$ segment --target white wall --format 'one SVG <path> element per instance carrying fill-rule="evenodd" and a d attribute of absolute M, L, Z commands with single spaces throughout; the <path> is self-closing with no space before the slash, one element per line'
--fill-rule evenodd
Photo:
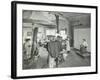
<path fill-rule="evenodd" d="M 91 37 L 90 37 L 91 35 L 90 31 L 91 33 L 91 29 L 89 28 L 74 28 L 74 48 L 80 49 L 80 44 L 82 43 L 83 39 L 87 39 L 86 40 L 88 44 L 88 49 L 87 47 L 88 51 L 91 51 L 91 46 L 90 48 L 91 44 Z"/>
<path fill-rule="evenodd" d="M 11 16 L 10 12 L 11 14 L 10 8 L 11 10 L 11 4 L 10 4 L 12 0 L 1 0 L 0 3 L 0 11 L 1 9 L 0 14 L 0 38 L 1 36 L 0 41 L 0 80 L 14 80 L 10 78 L 11 66 L 10 67 L 11 63 Z M 45 78 L 38 78 L 32 79 L 34 78 L 30 79 L 18 79 L 21 80 L 100 80 L 100 62 L 98 64 L 99 70 L 98 68 L 99 72 L 98 74 L 82 75 L 67 76 L 61 77 L 53 77 L 49 78 L 51 77 Z M 31 0 L 29 1 L 41 2 L 57 3 L 70 4 L 88 5 L 95 5 L 93 6 L 98 5 L 99 7 L 99 13 L 97 14 L 100 14 L 100 0 Z M 98 24 L 98 34 L 100 34 L 100 24 Z M 98 41 L 99 46 L 98 47 L 100 48 L 100 40 L 100 36 L 97 37 L 99 37 L 98 39 L 99 43 Z M 99 62 L 100 60 L 100 54 L 97 55 L 99 56 L 97 57 L 99 57 L 98 60 Z M 98 52 L 100 53 L 100 49 L 99 49 L 98 48 Z M 100 22 L 100 15 L 98 17 Z M 20 0 L 23 1 L 27 1 L 29 0 Z"/>

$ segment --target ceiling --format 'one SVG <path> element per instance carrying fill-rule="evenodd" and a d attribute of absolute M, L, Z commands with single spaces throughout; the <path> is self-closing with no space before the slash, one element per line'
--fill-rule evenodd
<path fill-rule="evenodd" d="M 49 26 L 50 28 L 50 24 L 52 26 L 56 26 L 56 19 L 55 15 L 58 15 L 59 17 L 59 21 L 63 23 L 60 23 L 60 26 L 63 26 L 61 25 L 65 26 L 63 24 L 68 24 L 68 22 L 69 22 L 75 26 L 80 25 L 78 24 L 83 24 L 88 25 L 86 24 L 91 25 L 89 24 L 90 22 L 90 14 L 88 13 L 79 13 L 65 12 L 52 12 L 42 11 L 38 11 L 24 10 L 23 13 L 23 23 L 29 23 L 27 24 L 31 23 L 29 24 L 33 23 L 34 24 L 35 23 L 40 25 Z"/>

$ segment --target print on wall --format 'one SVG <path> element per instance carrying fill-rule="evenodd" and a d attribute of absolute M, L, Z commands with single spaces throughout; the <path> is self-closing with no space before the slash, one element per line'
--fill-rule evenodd
<path fill-rule="evenodd" d="M 97 62 L 96 64 L 97 59 L 97 55 L 96 48 L 97 50 L 96 42 L 96 38 L 97 32 L 96 34 L 97 27 L 96 22 L 97 24 L 97 7 L 95 6 L 88 6 L 60 4 L 39 3 L 31 2 L 27 2 L 13 1 L 12 4 L 12 69 L 11 74 L 12 78 L 22 78 L 39 77 L 54 76 L 67 75 L 82 74 L 97 73 Z"/>

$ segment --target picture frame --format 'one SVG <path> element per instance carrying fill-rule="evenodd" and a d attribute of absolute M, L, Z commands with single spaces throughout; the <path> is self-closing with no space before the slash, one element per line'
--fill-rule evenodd
<path fill-rule="evenodd" d="M 98 47 L 97 46 L 98 42 L 97 40 L 98 28 L 97 23 L 98 25 L 98 7 L 96 6 L 82 5 L 66 4 L 50 3 L 34 2 L 16 1 L 12 1 L 11 4 L 11 78 L 15 79 L 30 78 L 48 77 L 64 76 L 75 75 L 95 74 L 97 74 L 98 70 L 98 60 L 97 62 L 98 55 L 97 51 Z M 54 16 L 55 15 L 57 20 L 58 17 L 57 16 L 60 15 L 64 17 L 68 18 L 68 20 L 76 20 L 75 24 L 73 23 L 71 23 L 74 27 L 72 31 L 73 33 L 73 35 L 69 37 L 70 41 L 71 41 L 72 38 L 71 46 L 77 47 L 78 44 L 76 40 L 76 43 L 75 40 L 79 39 L 77 31 L 81 33 L 80 35 L 87 33 L 87 34 L 85 35 L 90 34 L 86 39 L 88 39 L 89 36 L 90 43 L 89 45 L 91 45 L 89 51 L 90 49 L 91 54 L 89 60 L 90 58 L 90 63 L 86 63 L 88 64 L 88 66 L 84 66 L 82 63 L 82 66 L 71 67 L 57 68 L 37 68 L 37 66 L 34 70 L 33 68 L 30 69 L 22 66 L 25 66 L 23 60 L 23 46 L 24 40 L 26 37 L 24 39 L 24 33 L 27 35 L 32 36 L 33 34 L 33 38 L 35 35 L 31 32 L 30 28 L 29 30 L 30 24 L 28 23 L 33 23 L 31 24 L 33 27 L 34 23 L 39 24 L 38 26 L 40 26 L 42 24 L 42 26 L 51 26 L 51 27 L 56 25 L 56 27 L 60 25 L 61 24 L 57 24 L 61 22 L 57 21 L 56 20 L 55 24 L 51 23 L 50 22 L 50 21 L 55 20 Z M 72 16 L 80 16 L 80 15 L 82 16 L 86 15 L 90 17 L 89 18 L 88 17 L 84 18 L 84 20 L 80 17 L 79 17 L 77 21 L 77 18 L 73 18 Z M 91 27 L 89 27 L 89 30 L 81 30 L 80 31 L 80 26 L 84 26 L 82 28 L 87 25 Z M 50 32 L 51 28 L 47 33 L 48 34 L 55 34 L 55 31 L 52 30 L 52 33 Z M 82 60 L 84 57 L 84 55 L 83 55 L 78 52 L 76 52 L 78 56 L 83 57 Z M 28 14 L 32 14 L 31 19 L 35 16 L 34 20 L 30 20 L 29 21 L 30 15 Z M 68 29 L 64 28 L 65 32 L 62 30 L 63 31 L 61 34 L 68 32 Z M 25 23 L 24 22 L 24 18 L 29 20 L 26 20 Z M 59 28 L 57 28 L 57 33 L 59 32 Z M 41 34 L 41 31 L 44 31 L 42 30 L 41 29 L 39 33 Z M 40 15 L 42 12 L 44 16 Z M 45 15 L 47 20 L 44 20 L 45 17 Z M 37 31 L 35 28 L 34 32 Z M 39 21 L 41 17 L 41 21 L 39 22 Z M 85 21 L 87 19 L 88 18 L 88 20 L 88 21 Z M 26 25 L 24 28 L 23 25 Z M 44 36 L 41 37 L 44 39 Z M 62 20 L 64 19 L 60 18 L 58 19 L 62 19 Z M 42 21 L 44 21 L 44 22 L 40 22 Z M 89 20 L 91 22 L 88 22 Z M 62 24 L 64 24 L 63 21 Z M 91 31 L 90 32 L 90 33 L 87 32 Z M 39 38 L 41 36 L 40 34 Z M 23 30 L 25 29 L 26 31 Z M 44 18 L 42 18 L 43 16 Z M 28 25 L 28 29 L 27 27 Z M 77 27 L 78 25 L 79 27 Z M 81 32 L 83 31 L 83 33 Z M 75 36 L 76 34 L 76 38 Z M 71 64 L 73 64 L 72 62 Z M 79 64 L 81 64 L 80 62 Z"/>

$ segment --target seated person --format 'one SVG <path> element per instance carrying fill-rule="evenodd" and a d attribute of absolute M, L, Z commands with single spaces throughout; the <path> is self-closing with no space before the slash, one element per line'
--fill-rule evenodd
<path fill-rule="evenodd" d="M 83 38 L 83 41 L 81 45 L 80 46 L 80 51 L 83 53 L 87 52 L 87 49 L 88 45 L 85 38 L 84 40 Z"/>

